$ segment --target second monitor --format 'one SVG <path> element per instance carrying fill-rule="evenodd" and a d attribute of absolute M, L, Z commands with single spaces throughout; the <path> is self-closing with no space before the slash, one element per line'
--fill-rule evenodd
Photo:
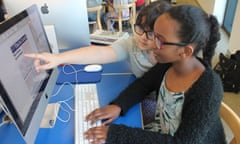
<path fill-rule="evenodd" d="M 83 0 L 60 0 L 62 1 L 56 0 L 49 0 L 45 1 L 41 0 L 23 0 L 19 1 L 13 0 L 8 0 L 3 4 L 5 4 L 7 12 L 10 17 L 14 15 L 33 4 L 36 4 L 40 13 L 41 17 L 42 20 L 44 25 L 54 25 L 59 49 L 73 48 L 77 48 L 90 45 L 90 36 L 89 31 L 88 18 L 86 4 L 86 0 L 82 1 Z"/>

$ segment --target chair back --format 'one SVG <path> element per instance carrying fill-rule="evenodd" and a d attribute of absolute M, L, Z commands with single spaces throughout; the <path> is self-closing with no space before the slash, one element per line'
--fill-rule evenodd
<path fill-rule="evenodd" d="M 222 101 L 221 107 L 221 111 L 220 109 L 221 116 L 223 119 L 227 124 L 231 130 L 234 136 L 232 140 L 231 139 L 230 144 L 240 144 L 240 117 L 227 105 L 223 102 Z"/>
<path fill-rule="evenodd" d="M 134 27 L 136 16 L 136 7 L 135 0 L 132 0 L 132 2 L 127 4 L 119 5 L 116 7 L 114 8 L 118 11 L 117 12 L 118 17 L 116 19 L 115 17 L 111 18 L 109 16 L 107 26 L 108 26 L 108 30 L 110 30 L 110 22 L 113 21 L 118 21 L 119 31 L 120 32 L 122 32 L 122 22 L 125 21 L 129 21 L 131 25 L 132 31 L 134 31 Z M 124 10 L 125 9 L 129 9 L 129 17 L 123 17 L 122 10 Z"/>
<path fill-rule="evenodd" d="M 96 21 L 89 21 L 89 24 L 97 24 L 97 26 L 98 30 L 102 30 L 101 19 L 101 13 L 102 5 L 99 5 L 99 6 L 87 8 L 87 11 L 90 12 L 97 12 L 95 13 L 97 14 Z"/>

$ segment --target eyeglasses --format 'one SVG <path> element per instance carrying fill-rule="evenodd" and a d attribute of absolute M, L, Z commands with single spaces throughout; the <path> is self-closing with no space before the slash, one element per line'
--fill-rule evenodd
<path fill-rule="evenodd" d="M 145 31 L 140 25 L 134 24 L 134 29 L 135 33 L 141 36 L 142 35 L 145 33 L 146 34 L 146 38 L 149 40 L 154 40 L 154 35 L 153 31 Z"/>
<path fill-rule="evenodd" d="M 170 42 L 165 42 L 160 38 L 158 37 L 156 33 L 154 33 L 154 37 L 155 43 L 158 49 L 161 49 L 163 45 L 169 45 L 182 46 L 186 46 L 187 44 L 188 43 L 178 42 L 180 43 Z"/>

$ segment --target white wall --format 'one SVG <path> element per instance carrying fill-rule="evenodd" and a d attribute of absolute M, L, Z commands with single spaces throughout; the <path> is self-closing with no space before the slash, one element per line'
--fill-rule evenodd
<path fill-rule="evenodd" d="M 215 2 L 213 12 L 213 16 L 214 14 L 217 18 L 221 26 L 223 23 L 223 21 L 225 13 L 224 11 L 226 6 L 227 0 L 215 0 Z"/>
<path fill-rule="evenodd" d="M 206 12 L 214 14 L 218 19 L 219 23 L 222 24 L 224 16 L 224 11 L 226 4 L 227 0 L 197 0 L 200 5 Z M 240 2 L 238 2 L 235 17 L 233 23 L 232 30 L 231 34 L 229 38 L 228 50 L 232 53 L 233 53 L 237 50 L 240 50 L 240 39 L 239 41 L 240 33 L 240 29 L 239 25 L 240 21 Z"/>
<path fill-rule="evenodd" d="M 224 15 L 224 11 L 223 11 L 225 8 L 227 0 L 197 0 L 201 7 L 207 12 L 212 14 L 216 16 L 220 24 L 224 23 L 223 22 Z"/>
<path fill-rule="evenodd" d="M 213 13 L 215 0 L 197 0 L 200 5 L 205 11 L 209 13 Z"/>

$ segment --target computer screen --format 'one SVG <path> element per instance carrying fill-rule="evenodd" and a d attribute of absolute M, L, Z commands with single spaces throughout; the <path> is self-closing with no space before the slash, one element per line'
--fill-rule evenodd
<path fill-rule="evenodd" d="M 15 15 L 15 14 L 29 6 L 33 4 L 36 4 L 40 13 L 42 20 L 44 25 L 54 25 L 55 29 L 58 46 L 60 49 L 69 48 L 76 48 L 90 45 L 90 36 L 89 31 L 88 18 L 86 4 L 86 0 L 43 0 L 6 0 L 4 3 L 9 16 Z"/>
<path fill-rule="evenodd" d="M 34 65 L 34 60 L 23 55 L 26 53 L 51 52 L 47 38 L 40 17 L 38 10 L 36 5 L 34 5 L 16 15 L 0 25 L 0 55 L 1 59 L 0 64 L 1 69 L 0 72 L 0 101 L 6 114 L 8 115 L 16 126 L 20 133 L 23 137 L 26 143 L 34 143 L 35 138 L 39 129 L 40 124 L 46 108 L 58 75 L 57 69 L 47 70 L 49 71 L 36 72 Z"/>

